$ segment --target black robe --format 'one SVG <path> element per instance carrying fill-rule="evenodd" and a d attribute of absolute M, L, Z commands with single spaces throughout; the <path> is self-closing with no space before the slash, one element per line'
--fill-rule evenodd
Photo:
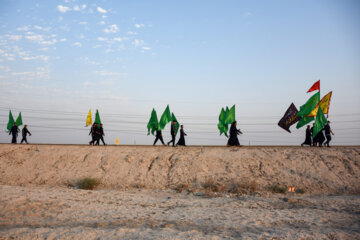
<path fill-rule="evenodd" d="M 174 124 L 171 124 L 171 133 L 170 131 L 172 139 L 172 140 L 168 142 L 168 146 L 171 142 L 172 143 L 174 147 L 175 143 L 175 128 Z"/>
<path fill-rule="evenodd" d="M 19 130 L 17 126 L 14 125 L 11 129 L 9 133 L 9 135 L 12 134 L 12 142 L 10 143 L 17 143 L 17 138 Z"/>
<path fill-rule="evenodd" d="M 100 137 L 98 133 L 98 129 L 99 128 L 95 127 L 95 125 L 92 125 L 91 130 L 90 129 L 89 136 L 91 133 L 92 139 L 93 140 L 88 143 L 92 144 L 96 144 L 94 143 L 98 141 Z"/>
<path fill-rule="evenodd" d="M 31 134 L 28 129 L 24 127 L 22 130 L 22 136 L 25 137 L 27 136 L 27 134 L 31 135 Z"/>
<path fill-rule="evenodd" d="M 188 136 L 187 135 L 183 130 L 184 129 L 180 129 L 180 137 L 178 142 L 177 145 L 184 146 L 186 146 L 185 141 L 185 140 L 184 136 Z"/>
<path fill-rule="evenodd" d="M 99 145 L 100 143 L 100 139 L 103 143 L 103 145 L 106 145 L 104 141 L 103 135 L 104 137 L 104 132 L 103 127 L 100 126 L 96 131 L 97 135 L 98 135 L 96 143 L 96 145 Z"/>
<path fill-rule="evenodd" d="M 237 129 L 235 125 L 231 125 L 230 132 L 230 136 L 228 141 L 228 145 L 233 146 L 238 146 L 240 145 L 237 135 L 241 133 L 241 131 Z"/>
<path fill-rule="evenodd" d="M 159 139 L 163 145 L 165 144 L 162 137 L 162 132 L 160 130 L 156 130 L 156 138 L 153 144 L 154 146 Z"/>
<path fill-rule="evenodd" d="M 306 129 L 306 138 L 303 144 L 304 145 L 310 145 L 310 146 L 312 145 L 312 141 L 311 136 L 312 136 L 311 131 L 310 129 Z"/>
<path fill-rule="evenodd" d="M 27 135 L 28 133 L 31 137 L 31 134 L 28 130 L 28 129 L 24 127 L 22 130 L 22 138 L 21 143 L 25 141 L 27 143 L 28 143 L 27 140 Z"/>
<path fill-rule="evenodd" d="M 313 144 L 315 147 L 315 144 L 319 142 L 319 135 L 318 134 L 315 136 L 313 136 Z M 313 132 L 313 128 L 312 126 L 310 130 L 311 132 L 312 134 Z"/>
<path fill-rule="evenodd" d="M 318 138 L 319 145 L 322 146 L 322 144 L 323 144 L 325 140 L 325 137 L 322 129 L 318 134 L 317 136 Z"/>
<path fill-rule="evenodd" d="M 323 131 L 321 130 L 313 139 L 313 143 L 316 144 L 314 143 L 319 143 L 319 146 L 323 146 L 322 145 L 325 140 L 325 137 Z"/>

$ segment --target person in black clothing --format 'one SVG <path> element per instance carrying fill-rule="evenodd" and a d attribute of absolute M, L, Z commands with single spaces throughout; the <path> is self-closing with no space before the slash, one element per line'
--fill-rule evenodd
<path fill-rule="evenodd" d="M 312 133 L 310 129 L 310 125 L 307 125 L 306 133 L 306 137 L 305 141 L 301 144 L 301 146 L 306 145 L 312 146 L 312 138 L 311 140 Z"/>
<path fill-rule="evenodd" d="M 319 135 L 315 135 L 317 136 L 313 136 L 313 146 L 316 147 L 318 142 L 319 142 Z M 313 135 L 314 123 L 312 128 L 311 126 L 310 133 L 311 131 L 311 135 Z"/>
<path fill-rule="evenodd" d="M 185 140 L 184 136 L 188 136 L 187 135 L 184 131 L 183 129 L 183 125 L 181 125 L 180 134 L 180 138 L 177 144 L 178 145 L 182 146 L 186 146 L 185 141 Z"/>
<path fill-rule="evenodd" d="M 89 142 L 90 145 L 94 145 L 95 143 L 98 139 L 98 124 L 96 123 L 94 123 L 91 128 L 90 133 L 89 131 L 89 136 L 91 133 L 92 139 L 93 140 Z"/>
<path fill-rule="evenodd" d="M 158 127 L 156 130 L 156 138 L 153 144 L 154 147 L 156 143 L 159 139 L 160 140 L 164 147 L 165 146 L 167 145 L 164 143 L 161 130 L 158 130 Z"/>
<path fill-rule="evenodd" d="M 104 137 L 105 135 L 103 129 L 103 123 L 102 125 L 101 123 L 100 128 L 97 129 L 98 136 L 97 140 L 96 145 L 99 145 L 100 143 L 100 139 L 103 143 L 103 145 L 106 145 L 104 141 L 103 135 Z"/>
<path fill-rule="evenodd" d="M 15 144 L 17 143 L 17 138 L 19 130 L 17 126 L 17 123 L 15 122 L 9 133 L 9 135 L 12 134 L 12 142 L 10 143 Z"/>
<path fill-rule="evenodd" d="M 237 136 L 238 134 L 242 134 L 242 132 L 236 128 L 237 124 L 237 123 L 235 120 L 231 125 L 230 129 L 229 133 L 230 131 L 230 136 L 227 144 L 228 148 L 230 146 L 236 146 L 240 147 L 240 144 Z"/>
<path fill-rule="evenodd" d="M 27 125 L 24 125 L 24 128 L 22 130 L 22 138 L 21 142 L 22 144 L 24 140 L 26 144 L 28 144 L 27 139 L 27 135 L 28 133 L 30 137 L 31 135 L 31 134 L 27 128 Z"/>
<path fill-rule="evenodd" d="M 325 140 L 325 138 L 324 134 L 323 129 L 317 134 L 318 139 L 319 147 L 323 147 L 322 146 Z"/>
<path fill-rule="evenodd" d="M 175 146 L 175 126 L 177 122 L 175 121 L 173 121 L 173 124 L 171 126 L 171 134 L 172 140 L 168 142 L 168 147 L 171 142 L 173 145 L 174 148 Z"/>
<path fill-rule="evenodd" d="M 332 138 L 331 139 L 331 134 L 334 135 L 333 131 L 331 129 L 330 125 L 330 121 L 328 121 L 324 128 L 325 132 L 326 140 L 327 141 L 323 144 L 327 146 L 327 147 L 331 147 L 330 146 L 329 144 Z"/>
<path fill-rule="evenodd" d="M 99 146 L 100 142 L 101 134 L 101 132 L 99 124 L 96 124 L 95 133 L 95 139 L 96 139 L 94 143 L 95 145 Z"/>

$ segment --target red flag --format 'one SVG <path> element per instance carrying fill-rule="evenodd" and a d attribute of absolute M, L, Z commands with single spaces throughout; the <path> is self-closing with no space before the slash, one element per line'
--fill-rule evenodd
<path fill-rule="evenodd" d="M 307 92 L 307 93 L 318 90 L 320 91 L 320 80 L 317 81 L 317 82 L 313 84 L 313 85 Z"/>

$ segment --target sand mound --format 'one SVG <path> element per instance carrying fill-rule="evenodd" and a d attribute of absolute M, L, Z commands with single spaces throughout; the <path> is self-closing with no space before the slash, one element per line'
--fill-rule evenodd
<path fill-rule="evenodd" d="M 173 188 L 182 184 L 193 186 L 198 186 L 211 179 L 216 183 L 223 184 L 231 180 L 245 183 L 256 182 L 258 191 L 266 191 L 272 186 L 276 184 L 283 186 L 293 185 L 304 190 L 309 193 L 347 193 L 360 193 L 360 147 L 305 148 L 295 147 L 247 147 L 237 148 L 215 147 L 180 147 L 176 148 L 168 147 L 130 146 L 109 146 L 103 147 L 60 145 L 14 145 L 2 144 L 0 148 L 0 184 L 7 185 L 38 185 L 63 186 L 84 177 L 91 177 L 100 179 L 100 188 L 112 188 L 141 187 L 156 189 Z"/>

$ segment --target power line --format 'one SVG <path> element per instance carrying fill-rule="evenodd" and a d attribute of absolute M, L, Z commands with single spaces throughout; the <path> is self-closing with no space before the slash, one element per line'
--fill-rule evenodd
<path fill-rule="evenodd" d="M 42 110 L 26 108 L 12 108 L 13 111 L 14 110 L 24 112 L 42 113 L 49 114 L 55 114 L 72 115 L 76 115 L 87 116 L 87 112 L 76 112 L 62 111 L 46 110 Z M 100 115 L 107 116 L 119 117 L 119 116 L 131 118 L 138 117 L 150 117 L 150 111 L 149 114 L 143 115 L 145 114 L 132 114 L 124 113 L 126 114 L 112 113 L 103 113 Z M 195 118 L 201 119 L 203 120 L 204 118 L 209 119 L 216 119 L 219 117 L 217 116 L 187 116 L 179 115 L 178 117 L 194 119 Z M 270 118 L 279 119 L 283 116 L 241 116 L 241 118 Z M 331 114 L 331 116 L 347 116 L 345 115 L 351 116 L 360 115 L 360 113 L 349 113 L 345 114 Z M 7 110 L 12 110 L 8 107 L 0 107 L 0 109 Z"/>
<path fill-rule="evenodd" d="M 58 118 L 31 116 L 27 116 L 23 118 L 35 119 L 44 120 L 63 121 L 77 121 L 75 122 L 81 121 L 85 122 L 85 120 L 77 118 Z M 239 125 L 242 126 L 258 126 L 262 125 L 263 126 L 276 125 L 278 124 L 274 122 L 254 123 L 243 123 L 239 121 Z M 118 120 L 117 123 L 120 124 L 138 124 L 145 125 L 148 123 L 145 121 L 134 121 Z M 215 126 L 218 124 L 214 122 L 215 123 L 186 123 L 187 125 L 202 126 Z M 338 123 L 348 123 L 359 122 L 360 124 L 360 120 L 352 120 L 338 121 L 334 120 L 331 122 Z M 8 117 L 5 115 L 0 115 L 0 117 Z"/>

